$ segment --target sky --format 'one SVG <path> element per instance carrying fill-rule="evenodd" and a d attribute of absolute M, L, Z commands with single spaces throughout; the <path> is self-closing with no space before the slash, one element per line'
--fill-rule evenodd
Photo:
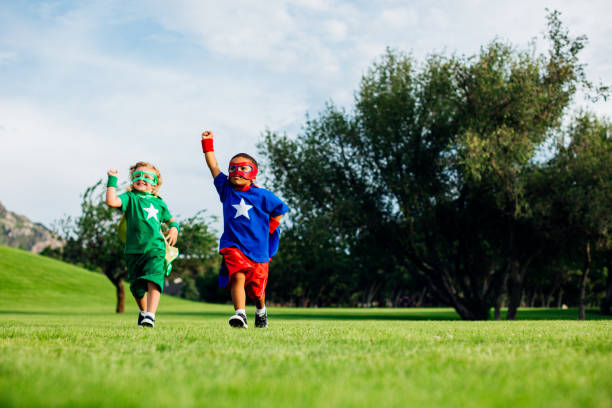
<path fill-rule="evenodd" d="M 174 216 L 184 220 L 203 208 L 209 216 L 221 217 L 221 207 L 200 147 L 200 132 L 209 129 L 215 133 L 215 150 L 222 169 L 234 153 L 246 152 L 258 157 L 256 144 L 267 129 L 294 137 L 300 133 L 307 114 L 314 117 L 330 102 L 351 111 L 360 78 L 387 47 L 413 56 L 420 63 L 431 53 L 473 55 L 497 37 L 525 50 L 532 39 L 541 38 L 546 28 L 546 8 L 557 9 L 571 36 L 586 35 L 589 40 L 581 55 L 589 80 L 612 85 L 612 2 L 599 0 L 546 2 L 537 0 L 343 1 L 307 0 L 280 1 L 126 0 L 82 1 L 0 1 L 0 200 L 7 209 L 49 226 L 66 215 L 77 215 L 84 190 L 106 176 L 107 169 L 118 169 L 120 181 L 126 182 L 129 166 L 143 159 L 158 166 L 164 179 L 160 192 Z M 612 101 L 589 104 L 580 98 L 574 108 L 587 108 L 602 116 L 612 117 Z M 546 45 L 539 40 L 538 51 L 545 52 Z M 219 233 L 220 221 L 211 224 Z"/>

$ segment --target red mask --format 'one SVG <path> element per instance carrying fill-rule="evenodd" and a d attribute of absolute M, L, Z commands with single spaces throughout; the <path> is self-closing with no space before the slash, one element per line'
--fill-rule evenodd
<path fill-rule="evenodd" d="M 229 177 L 236 176 L 240 176 L 248 180 L 255 180 L 258 170 L 255 164 L 250 162 L 241 162 L 237 163 L 229 163 Z"/>

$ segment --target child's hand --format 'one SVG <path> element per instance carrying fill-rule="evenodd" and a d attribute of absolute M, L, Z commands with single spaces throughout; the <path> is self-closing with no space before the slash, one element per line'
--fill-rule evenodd
<path fill-rule="evenodd" d="M 175 227 L 171 227 L 168 231 L 166 235 L 166 236 L 168 239 L 168 243 L 170 246 L 174 246 L 177 241 L 178 233 L 178 229 Z"/>
<path fill-rule="evenodd" d="M 122 207 L 122 202 L 117 195 L 117 178 L 118 172 L 115 168 L 107 171 L 108 179 L 106 186 L 107 187 L 106 192 L 106 204 L 112 207 Z"/>
<path fill-rule="evenodd" d="M 209 130 L 202 132 L 202 135 L 201 141 L 203 152 L 205 155 L 209 152 L 214 152 L 213 141 L 213 132 Z"/>
<path fill-rule="evenodd" d="M 202 150 L 205 156 L 206 162 L 214 179 L 222 172 L 218 167 L 217 160 L 214 153 L 213 131 L 207 130 L 202 133 L 201 140 Z"/>

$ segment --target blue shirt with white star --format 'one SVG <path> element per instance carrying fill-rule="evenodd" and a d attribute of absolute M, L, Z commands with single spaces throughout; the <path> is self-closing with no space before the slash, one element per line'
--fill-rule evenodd
<path fill-rule="evenodd" d="M 270 218 L 285 214 L 289 209 L 286 204 L 270 191 L 253 185 L 246 191 L 237 190 L 232 187 L 227 175 L 222 172 L 213 180 L 223 206 L 224 230 L 220 240 L 220 250 L 229 247 L 236 247 L 252 260 L 259 263 L 268 262 L 271 256 L 270 251 L 270 242 L 271 236 L 269 232 Z"/>

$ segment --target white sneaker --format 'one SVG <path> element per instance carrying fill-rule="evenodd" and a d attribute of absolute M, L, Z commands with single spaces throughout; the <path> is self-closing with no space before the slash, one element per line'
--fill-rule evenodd
<path fill-rule="evenodd" d="M 147 315 L 142 319 L 141 323 L 141 326 L 146 327 L 154 327 L 155 319 L 152 317 L 148 315 Z"/>
<path fill-rule="evenodd" d="M 246 315 L 245 315 L 241 313 L 237 313 L 230 317 L 228 321 L 231 327 L 238 328 L 248 328 Z"/>

